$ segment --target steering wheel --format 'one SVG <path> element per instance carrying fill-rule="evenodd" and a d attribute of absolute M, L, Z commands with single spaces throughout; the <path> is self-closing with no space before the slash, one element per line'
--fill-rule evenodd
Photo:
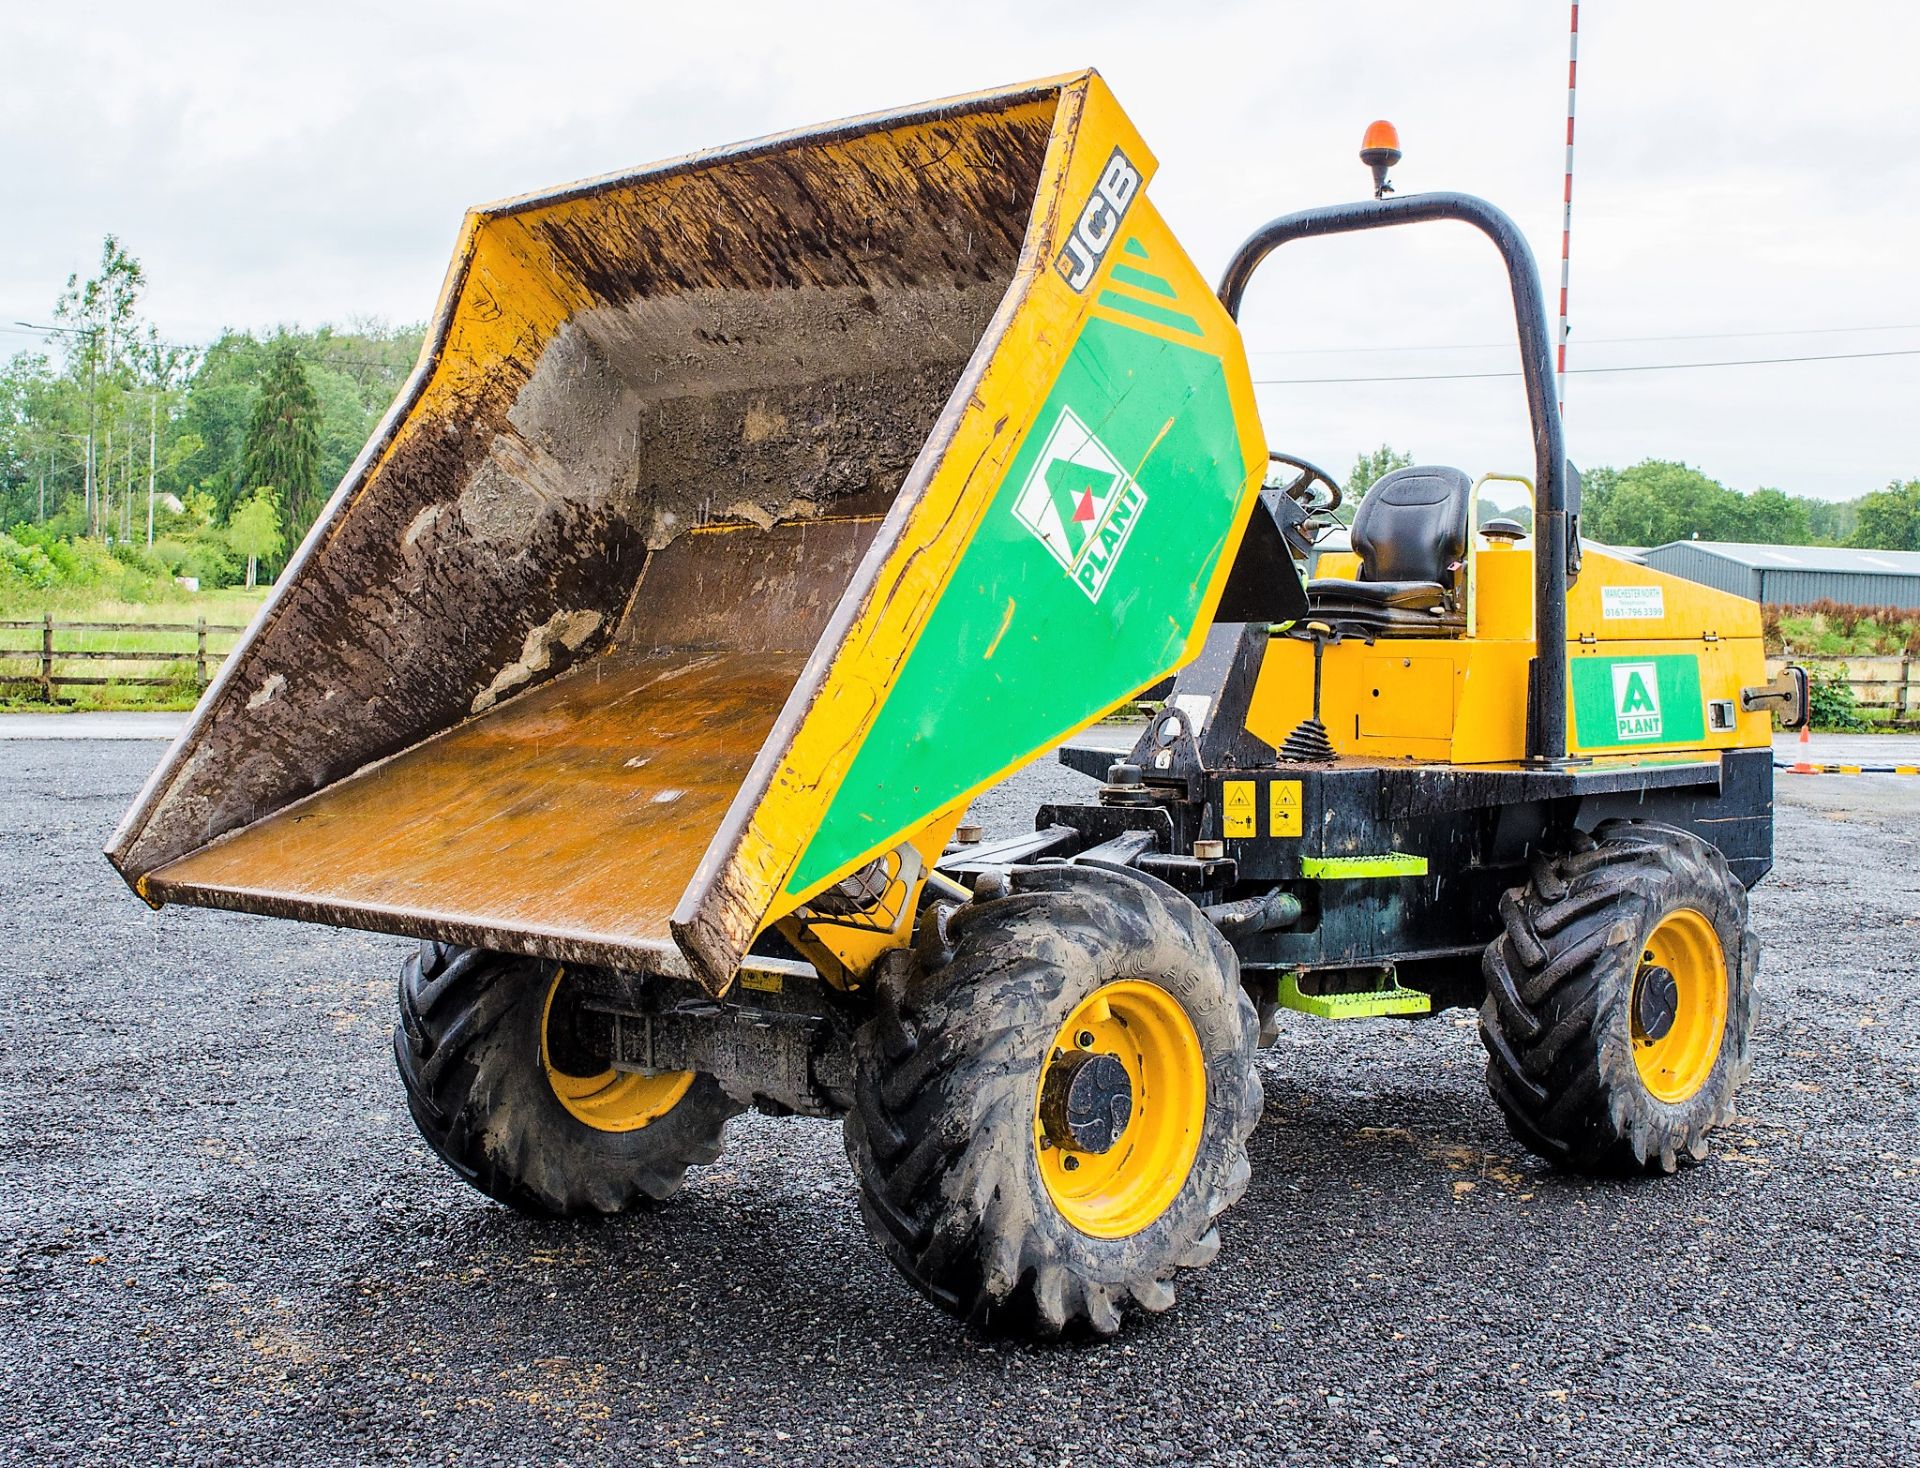
<path fill-rule="evenodd" d="M 1276 451 L 1269 451 L 1270 463 L 1298 471 L 1295 477 L 1281 485 L 1274 485 L 1269 474 L 1269 487 L 1277 487 L 1289 498 L 1301 504 L 1311 518 L 1329 516 L 1342 504 L 1343 496 L 1340 484 L 1328 471 L 1299 457 Z"/>

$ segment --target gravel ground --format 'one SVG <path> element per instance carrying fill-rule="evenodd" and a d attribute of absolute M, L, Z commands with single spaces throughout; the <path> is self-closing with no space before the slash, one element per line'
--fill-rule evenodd
<path fill-rule="evenodd" d="M 1920 1462 L 1920 1272 L 1913 1255 L 1920 1182 L 1920 1033 L 1915 1007 L 1918 780 L 1783 779 L 1779 869 L 1754 902 L 1766 949 L 1757 1074 L 1709 1161 L 1671 1179 L 1621 1184 L 1557 1178 L 1509 1140 L 1484 1090 L 1469 1019 L 1288 1027 L 1263 1061 L 1267 1112 L 1253 1139 L 1254 1184 L 1227 1223 L 1221 1262 L 1183 1284 L 1181 1306 L 1104 1347 L 986 1345 L 921 1304 L 865 1240 L 837 1126 L 748 1116 L 670 1210 L 600 1225 L 532 1225 L 466 1191 L 416 1140 L 388 1056 L 391 989 L 403 942 L 205 912 L 148 913 L 120 887 L 96 852 L 160 750 L 149 743 L 0 744 L 0 1356 L 0 1461 L 133 1463 L 344 1462 L 1143 1464 L 1162 1462 L 1756 1464 Z M 1041 796 L 1081 788 L 1078 776 L 1038 766 L 980 804 L 990 826 L 1018 826 Z"/>

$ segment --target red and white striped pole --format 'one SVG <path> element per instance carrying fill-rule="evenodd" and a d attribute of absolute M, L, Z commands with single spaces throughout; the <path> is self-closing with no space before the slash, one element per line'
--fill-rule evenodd
<path fill-rule="evenodd" d="M 1559 306 L 1559 328 L 1556 370 L 1559 408 L 1564 420 L 1566 389 L 1566 359 L 1568 332 L 1568 294 L 1570 263 L 1570 239 L 1574 145 L 1575 93 L 1577 69 L 1579 2 L 1572 0 L 1570 30 L 1561 266 Z"/>

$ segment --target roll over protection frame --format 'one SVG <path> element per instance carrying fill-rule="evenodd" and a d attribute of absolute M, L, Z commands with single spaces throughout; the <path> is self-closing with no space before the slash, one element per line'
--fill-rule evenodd
<path fill-rule="evenodd" d="M 1252 273 L 1273 250 L 1295 240 L 1436 220 L 1455 220 L 1476 227 L 1495 244 L 1506 266 L 1514 306 L 1535 457 L 1535 654 L 1530 667 L 1527 749 L 1530 760 L 1562 763 L 1568 758 L 1566 600 L 1569 577 L 1578 573 L 1578 520 L 1577 482 L 1566 459 L 1563 426 L 1553 391 L 1552 358 L 1542 289 L 1534 257 L 1520 230 L 1502 210 L 1478 197 L 1452 191 L 1376 199 L 1312 209 L 1281 216 L 1258 228 L 1235 253 L 1222 277 L 1217 296 L 1235 320 Z"/>

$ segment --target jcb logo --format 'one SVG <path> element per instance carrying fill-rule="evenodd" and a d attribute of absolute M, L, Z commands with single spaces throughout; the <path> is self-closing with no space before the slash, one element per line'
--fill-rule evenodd
<path fill-rule="evenodd" d="M 1614 698 L 1617 743 L 1659 740 L 1662 735 L 1662 718 L 1656 665 L 1651 662 L 1620 662 L 1611 667 Z"/>
<path fill-rule="evenodd" d="M 1141 184 L 1139 172 L 1116 147 L 1057 259 L 1055 268 L 1075 291 L 1084 291 L 1094 277 L 1107 250 L 1117 236 L 1125 215 Z"/>

